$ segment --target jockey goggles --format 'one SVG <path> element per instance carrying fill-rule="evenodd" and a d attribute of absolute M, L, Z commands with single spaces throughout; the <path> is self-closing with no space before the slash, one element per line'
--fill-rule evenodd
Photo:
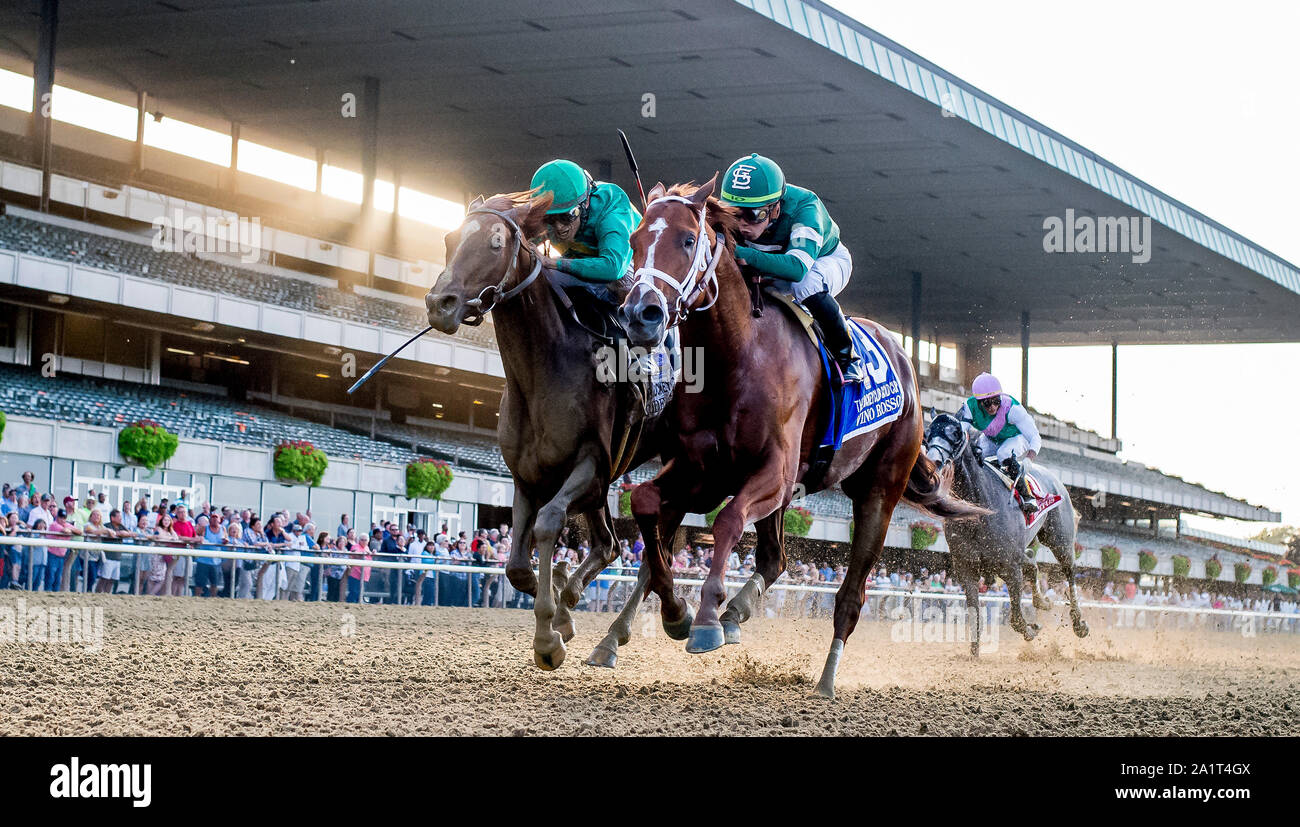
<path fill-rule="evenodd" d="M 560 223 L 568 224 L 578 219 L 581 213 L 581 205 L 577 205 L 567 211 L 559 213 L 549 214 L 545 216 L 545 222 L 549 225 Z"/>
<path fill-rule="evenodd" d="M 739 212 L 741 219 L 748 224 L 757 224 L 762 223 L 768 219 L 779 201 L 759 208 L 740 207 Z"/>

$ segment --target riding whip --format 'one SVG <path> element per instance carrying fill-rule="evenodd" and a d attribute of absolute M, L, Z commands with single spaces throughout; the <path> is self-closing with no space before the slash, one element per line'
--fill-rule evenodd
<path fill-rule="evenodd" d="M 630 167 L 635 179 L 643 204 L 644 209 L 647 205 L 646 195 L 639 174 L 638 166 L 630 146 L 630 144 L 623 130 L 617 129 L 618 133 Z"/>
<path fill-rule="evenodd" d="M 434 326 L 430 325 L 409 339 L 403 344 L 379 361 L 356 382 L 348 389 L 347 393 L 351 394 L 363 385 L 373 375 L 385 366 L 387 362 L 411 344 L 432 330 Z"/>

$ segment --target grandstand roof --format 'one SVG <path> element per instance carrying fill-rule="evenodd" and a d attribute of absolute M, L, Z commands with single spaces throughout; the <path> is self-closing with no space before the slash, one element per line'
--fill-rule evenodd
<path fill-rule="evenodd" d="M 472 190 L 518 189 L 541 159 L 570 156 L 632 188 L 612 130 L 628 129 L 646 178 L 704 179 L 742 153 L 758 149 L 781 160 L 793 180 L 824 195 L 862 272 L 842 298 L 848 306 L 895 325 L 910 315 L 911 271 L 923 273 L 923 326 L 951 340 L 989 336 L 997 343 L 1019 342 L 1020 310 L 1030 310 L 1034 344 L 1284 341 L 1296 338 L 1300 304 L 1300 273 L 1288 263 L 853 20 L 813 0 L 701 0 L 685 9 L 661 0 L 613 0 L 563 5 L 550 14 L 523 0 L 328 2 L 63 0 L 57 67 L 115 85 L 129 84 L 174 102 L 349 157 L 357 155 L 359 124 L 340 115 L 340 97 L 369 75 L 380 79 L 380 160 L 412 181 L 451 198 Z M 1127 255 L 1045 254 L 1043 220 L 1069 209 L 1091 216 L 1152 215 L 1154 239 L 1150 263 L 1134 264 Z M 36 44 L 35 1 L 0 13 L 0 29 L 31 56 Z M 1007 281 L 1014 281 L 1024 307 L 1001 301 Z M 644 93 L 656 94 L 655 118 L 640 117 Z"/>

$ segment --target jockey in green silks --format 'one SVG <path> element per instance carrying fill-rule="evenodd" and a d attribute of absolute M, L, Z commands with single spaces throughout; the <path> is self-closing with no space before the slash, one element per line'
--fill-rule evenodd
<path fill-rule="evenodd" d="M 615 184 L 593 180 L 589 174 L 575 163 L 567 160 L 553 160 L 541 166 L 532 177 L 531 186 L 538 196 L 551 193 L 553 201 L 546 214 L 546 239 L 561 256 L 557 258 L 543 257 L 542 266 L 561 272 L 551 281 L 562 286 L 583 286 L 599 297 L 617 304 L 620 300 L 608 287 L 630 272 L 632 259 L 630 236 L 642 219 L 623 190 Z"/>
<path fill-rule="evenodd" d="M 755 153 L 735 161 L 725 173 L 719 198 L 722 203 L 739 209 L 740 231 L 744 243 L 736 246 L 735 256 L 767 278 L 776 279 L 776 288 L 788 292 L 810 312 L 821 328 L 827 349 L 835 359 L 846 382 L 861 382 L 864 378 L 862 360 L 855 355 L 844 315 L 834 297 L 848 284 L 853 264 L 848 249 L 841 243 L 839 229 L 814 191 L 787 184 L 782 170 L 773 160 Z"/>

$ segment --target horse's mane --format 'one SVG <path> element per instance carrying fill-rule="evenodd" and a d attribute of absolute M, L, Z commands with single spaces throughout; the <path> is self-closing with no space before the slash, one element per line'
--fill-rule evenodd
<path fill-rule="evenodd" d="M 535 202 L 536 189 L 494 195 L 484 201 L 482 207 L 503 212 L 518 208 L 521 221 L 521 228 L 526 239 L 535 239 L 545 232 L 545 222 L 544 209 L 531 211 L 527 208 Z M 541 199 L 549 205 L 551 198 L 549 193 Z"/>
<path fill-rule="evenodd" d="M 738 231 L 739 223 L 736 210 L 723 204 L 715 197 L 710 196 L 707 203 L 706 221 L 717 232 L 723 234 L 728 252 L 734 252 Z M 693 182 L 673 184 L 665 194 L 690 198 L 700 187 Z"/>

